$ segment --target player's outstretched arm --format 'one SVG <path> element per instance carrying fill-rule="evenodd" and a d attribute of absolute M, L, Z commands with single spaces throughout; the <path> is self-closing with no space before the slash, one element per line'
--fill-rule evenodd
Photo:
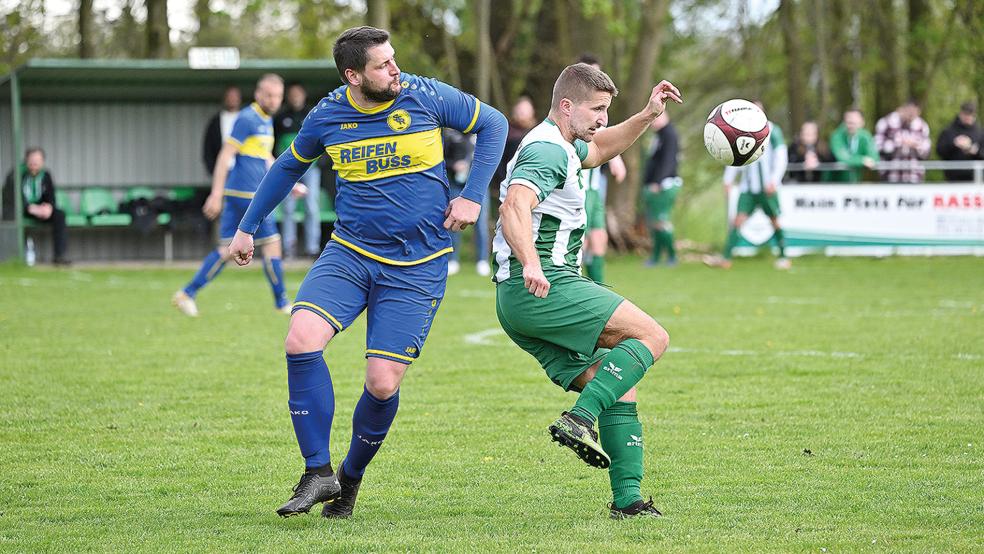
<path fill-rule="evenodd" d="M 679 104 L 684 103 L 680 92 L 672 83 L 663 80 L 652 89 L 651 96 L 644 109 L 618 125 L 601 129 L 596 134 L 593 140 L 588 146 L 588 154 L 582 163 L 582 167 L 587 168 L 597 167 L 620 154 L 635 142 L 652 122 L 657 117 L 665 110 L 667 101 L 671 100 Z"/>
<path fill-rule="evenodd" d="M 263 178 L 250 204 L 239 225 L 239 229 L 245 233 L 251 235 L 255 233 L 260 224 L 289 193 L 314 160 L 301 160 L 293 153 L 292 149 L 286 149 L 279 157 Z"/>
<path fill-rule="evenodd" d="M 451 200 L 446 213 L 444 227 L 452 231 L 459 231 L 478 220 L 482 202 L 487 192 L 489 184 L 501 160 L 508 128 L 508 122 L 501 112 L 482 102 L 478 107 L 475 124 L 469 131 L 477 133 L 476 144 L 469 174 L 464 189 L 459 197 Z"/>
<path fill-rule="evenodd" d="M 506 197 L 500 208 L 499 212 L 503 235 L 512 252 L 523 267 L 524 283 L 529 292 L 540 298 L 546 297 L 550 288 L 550 284 L 543 273 L 539 257 L 534 245 L 532 231 L 532 211 L 539 202 L 537 195 L 533 190 L 524 185 L 509 186 Z"/>

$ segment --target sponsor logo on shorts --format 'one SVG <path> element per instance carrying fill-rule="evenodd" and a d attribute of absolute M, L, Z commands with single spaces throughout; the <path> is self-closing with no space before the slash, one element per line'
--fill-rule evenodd
<path fill-rule="evenodd" d="M 412 355 L 416 353 L 417 352 L 417 348 L 413 347 L 407 347 L 405 350 L 406 353 Z"/>
<path fill-rule="evenodd" d="M 307 410 L 290 410 L 291 415 L 309 415 L 309 411 Z"/>
<path fill-rule="evenodd" d="M 642 441 L 642 437 L 630 434 L 632 440 L 626 443 L 626 446 L 632 446 L 641 447 L 643 446 Z"/>
<path fill-rule="evenodd" d="M 610 373 L 619 380 L 624 380 L 621 374 L 622 368 L 617 367 L 614 363 L 610 362 L 604 368 L 604 370 Z"/>

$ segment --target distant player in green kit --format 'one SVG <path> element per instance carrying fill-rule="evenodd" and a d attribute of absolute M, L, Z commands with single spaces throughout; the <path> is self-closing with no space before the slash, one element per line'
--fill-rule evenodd
<path fill-rule="evenodd" d="M 683 183 L 678 173 L 678 162 L 679 142 L 675 128 L 670 122 L 668 114 L 664 112 L 652 122 L 654 133 L 644 174 L 643 195 L 647 225 L 650 231 L 653 245 L 651 256 L 645 265 L 652 266 L 658 265 L 662 252 L 666 251 L 666 265 L 675 266 L 677 262 L 671 217 L 677 195 Z"/>
<path fill-rule="evenodd" d="M 548 428 L 554 441 L 570 448 L 591 467 L 608 468 L 614 499 L 609 506 L 611 518 L 661 515 L 650 500 L 643 500 L 640 487 L 643 474 L 642 428 L 636 409 L 636 385 L 668 346 L 668 333 L 646 313 L 611 290 L 579 275 L 580 256 L 585 227 L 585 189 L 580 178 L 581 169 L 596 167 L 627 149 L 664 110 L 668 99 L 682 104 L 679 91 L 668 81 L 657 84 L 645 108 L 619 125 L 606 128 L 609 107 L 618 90 L 606 73 L 581 63 L 567 67 L 555 82 L 549 117 L 526 135 L 507 168 L 500 195 L 502 203 L 493 245 L 497 314 L 503 329 L 515 343 L 535 357 L 553 382 L 564 389 L 581 392 L 577 402 Z"/>

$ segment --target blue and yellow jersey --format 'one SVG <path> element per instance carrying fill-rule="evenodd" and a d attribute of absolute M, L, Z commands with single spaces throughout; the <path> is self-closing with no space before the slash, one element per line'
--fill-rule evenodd
<path fill-rule="evenodd" d="M 336 223 L 333 239 L 341 244 L 375 260 L 395 265 L 411 265 L 423 262 L 452 251 L 450 236 L 443 226 L 450 195 L 443 158 L 442 127 L 449 127 L 465 133 L 473 131 L 482 105 L 475 97 L 439 81 L 404 73 L 401 77 L 403 89 L 396 99 L 372 109 L 357 106 L 345 85 L 320 101 L 309 113 L 289 150 L 297 160 L 308 163 L 327 153 L 337 174 Z"/>
<path fill-rule="evenodd" d="M 257 188 L 268 168 L 267 164 L 272 155 L 274 140 L 272 120 L 270 115 L 266 114 L 258 104 L 254 102 L 239 112 L 228 141 L 238 147 L 234 166 L 230 171 L 225 184 L 225 195 L 247 198 L 252 198 Z"/>

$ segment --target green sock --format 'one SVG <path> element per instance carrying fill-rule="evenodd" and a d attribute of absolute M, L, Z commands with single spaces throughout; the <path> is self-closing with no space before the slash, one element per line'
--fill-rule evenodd
<path fill-rule="evenodd" d="M 652 229 L 650 233 L 653 247 L 652 248 L 651 260 L 655 263 L 658 262 L 662 252 L 664 243 L 663 242 L 660 230 Z"/>
<path fill-rule="evenodd" d="M 594 255 L 587 267 L 588 278 L 597 283 L 602 283 L 604 280 L 604 275 L 605 257 L 598 255 Z"/>
<path fill-rule="evenodd" d="M 610 407 L 641 380 L 647 370 L 654 362 L 652 354 L 644 344 L 636 339 L 626 339 L 618 344 L 603 358 L 594 378 L 587 384 L 570 412 L 588 420 L 594 422 L 602 412 Z"/>
<path fill-rule="evenodd" d="M 639 500 L 643 499 L 640 486 L 643 475 L 643 459 L 642 426 L 638 418 L 636 403 L 619 401 L 601 413 L 598 420 L 599 434 L 602 447 L 611 459 L 609 474 L 613 497 L 613 503 L 616 508 L 624 508 Z"/>
<path fill-rule="evenodd" d="M 779 252 L 779 257 L 784 259 L 785 255 L 785 243 L 783 230 L 780 228 L 776 228 L 774 232 L 773 238 L 777 245 Z"/>
<path fill-rule="evenodd" d="M 736 227 L 732 227 L 729 231 L 725 248 L 723 253 L 725 259 L 730 259 L 732 256 L 732 251 L 738 241 L 739 236 L 739 232 Z"/>
<path fill-rule="evenodd" d="M 672 261 L 676 259 L 676 254 L 672 229 L 666 229 L 661 232 L 663 241 L 667 252 L 667 257 L 668 261 Z"/>

